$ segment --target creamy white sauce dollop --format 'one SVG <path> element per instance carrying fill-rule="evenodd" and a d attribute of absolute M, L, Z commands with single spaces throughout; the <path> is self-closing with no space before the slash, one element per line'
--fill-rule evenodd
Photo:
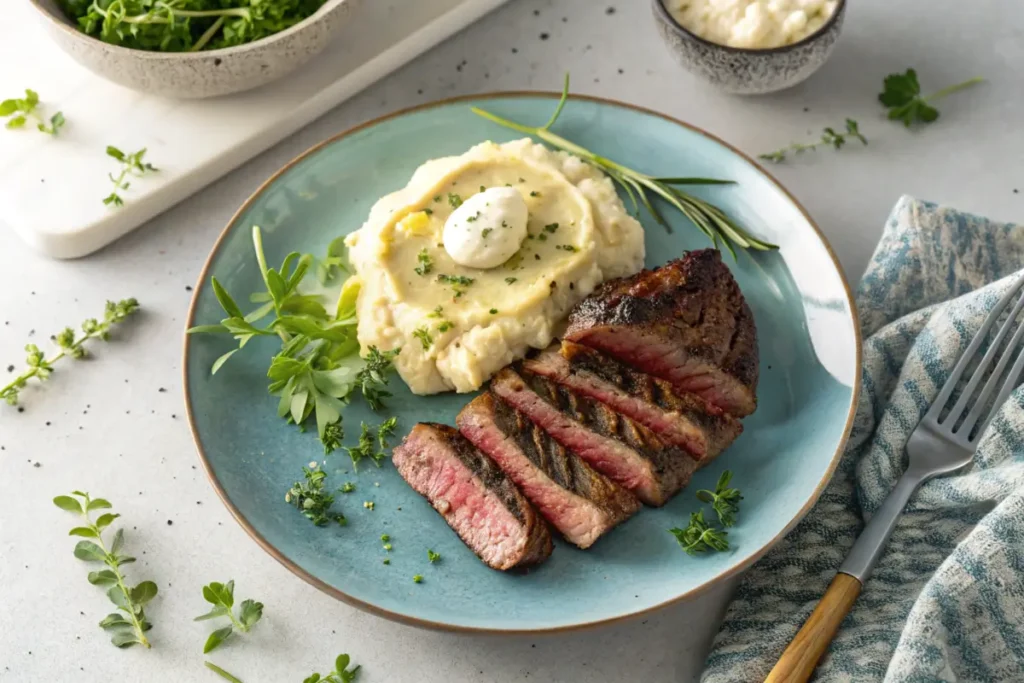
<path fill-rule="evenodd" d="M 765 49 L 779 47 L 800 41 L 820 29 L 837 8 L 837 0 L 663 0 L 673 17 L 684 27 L 709 41 L 738 48 Z"/>
<path fill-rule="evenodd" d="M 506 262 L 519 250 L 527 235 L 528 217 L 528 207 L 519 190 L 513 187 L 492 187 L 470 197 L 450 214 L 445 223 L 442 237 L 445 250 L 457 264 L 471 268 L 488 269 L 496 267 Z"/>

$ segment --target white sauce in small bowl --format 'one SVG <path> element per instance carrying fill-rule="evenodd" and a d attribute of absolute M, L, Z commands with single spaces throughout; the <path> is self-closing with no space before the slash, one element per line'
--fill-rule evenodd
<path fill-rule="evenodd" d="M 708 41 L 732 47 L 748 49 L 767 49 L 780 47 L 798 42 L 819 30 L 834 13 L 838 5 L 838 0 L 664 0 L 666 7 L 677 22 L 686 29 Z"/>

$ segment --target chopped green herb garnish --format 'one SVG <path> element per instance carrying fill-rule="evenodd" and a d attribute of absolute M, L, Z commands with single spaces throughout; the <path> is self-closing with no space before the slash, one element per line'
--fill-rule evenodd
<path fill-rule="evenodd" d="M 327 474 L 319 468 L 316 462 L 311 462 L 308 467 L 303 467 L 304 481 L 295 482 L 285 495 L 285 501 L 295 506 L 308 519 L 316 526 L 322 527 L 333 521 L 343 526 L 346 522 L 345 516 L 340 513 L 335 513 L 330 510 L 335 498 L 325 491 L 325 481 Z"/>
<path fill-rule="evenodd" d="M 413 575 L 413 582 L 419 584 L 417 583 L 422 583 L 423 579 L 422 575 Z"/>
<path fill-rule="evenodd" d="M 389 446 L 386 440 L 393 435 L 397 424 L 397 417 L 394 416 L 381 423 L 377 430 L 377 439 L 381 450 L 386 450 Z"/>
<path fill-rule="evenodd" d="M 345 482 L 339 490 L 340 492 L 345 493 L 349 493 L 354 491 L 356 487 L 354 483 L 350 482 Z"/>
<path fill-rule="evenodd" d="M 453 325 L 450 321 L 443 321 L 439 324 L 437 329 L 439 333 L 444 333 L 451 329 L 452 329 Z"/>
<path fill-rule="evenodd" d="M 545 241 L 549 238 L 548 237 L 546 233 L 539 233 L 537 237 L 540 241 Z"/>
<path fill-rule="evenodd" d="M 425 327 L 419 327 L 413 331 L 412 335 L 420 341 L 421 345 L 424 350 L 429 350 L 429 349 L 433 343 L 433 339 Z"/>
<path fill-rule="evenodd" d="M 479 191 L 482 192 L 483 192 L 487 189 L 486 188 L 484 185 L 480 185 L 479 187 Z"/>
<path fill-rule="evenodd" d="M 442 196 L 440 195 L 438 195 L 433 198 L 433 202 L 438 203 L 440 203 L 442 200 Z"/>
<path fill-rule="evenodd" d="M 385 565 L 390 565 L 390 558 L 384 558 L 382 562 Z"/>
<path fill-rule="evenodd" d="M 507 277 L 506 279 L 505 277 L 505 282 L 510 285 L 516 282 L 518 278 L 512 277 Z"/>
<path fill-rule="evenodd" d="M 465 289 L 474 283 L 476 279 L 465 276 L 455 276 L 444 274 L 439 274 L 436 281 L 451 285 L 454 293 L 454 298 L 459 298 L 465 293 Z"/>
<path fill-rule="evenodd" d="M 483 238 L 487 238 L 490 233 L 493 232 L 493 228 L 484 228 L 486 229 L 482 230 L 481 235 Z"/>
<path fill-rule="evenodd" d="M 418 265 L 416 266 L 414 270 L 419 276 L 426 276 L 431 272 L 433 267 L 433 261 L 426 248 L 422 248 L 417 256 Z"/>
<path fill-rule="evenodd" d="M 428 314 L 427 318 L 437 319 L 441 318 L 443 314 L 443 307 L 439 304 L 433 311 L 432 313 Z"/>
<path fill-rule="evenodd" d="M 429 208 L 424 208 L 422 212 L 429 216 L 433 214 L 433 210 Z"/>
<path fill-rule="evenodd" d="M 375 505 L 376 504 L 372 501 L 364 501 L 363 506 L 364 508 L 372 511 L 374 509 Z"/>
<path fill-rule="evenodd" d="M 529 194 L 530 197 L 538 197 L 540 196 L 540 192 L 536 191 L 531 191 Z"/>
<path fill-rule="evenodd" d="M 359 462 L 365 458 L 370 458 L 379 468 L 381 461 L 387 456 L 383 451 L 386 446 L 382 445 L 381 450 L 375 449 L 375 443 L 383 444 L 381 437 L 381 428 L 376 429 L 377 437 L 376 441 L 371 433 L 371 429 L 367 423 L 363 422 L 361 425 L 361 434 L 357 445 L 352 447 L 342 447 L 349 455 L 352 461 L 354 469 L 357 469 Z"/>
<path fill-rule="evenodd" d="M 449 205 L 454 209 L 459 207 L 463 202 L 461 198 L 458 194 L 452 193 L 448 193 L 447 197 Z"/>
<path fill-rule="evenodd" d="M 382 534 L 380 538 L 382 542 L 386 543 L 390 540 L 390 536 L 387 534 Z"/>
<path fill-rule="evenodd" d="M 441 554 L 437 553 L 431 549 L 428 549 L 427 552 L 428 559 L 431 564 L 436 563 L 441 560 Z"/>
<path fill-rule="evenodd" d="M 559 223 L 552 223 L 544 226 L 544 230 L 549 233 L 555 233 L 559 227 Z"/>
<path fill-rule="evenodd" d="M 523 177 L 519 177 L 518 180 L 519 183 L 525 183 L 526 181 Z"/>
<path fill-rule="evenodd" d="M 498 312 L 499 311 L 495 308 L 491 308 L 488 312 L 492 315 L 496 315 Z"/>
<path fill-rule="evenodd" d="M 578 248 L 573 245 L 557 245 L 555 249 L 560 249 L 569 252 L 577 252 Z"/>
<path fill-rule="evenodd" d="M 481 215 L 479 211 L 475 214 L 475 215 L 467 217 L 465 222 L 475 222 L 480 216 Z"/>

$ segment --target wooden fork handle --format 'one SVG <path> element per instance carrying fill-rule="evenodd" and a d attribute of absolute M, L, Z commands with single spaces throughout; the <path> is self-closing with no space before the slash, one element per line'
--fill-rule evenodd
<path fill-rule="evenodd" d="M 833 639 L 843 620 L 852 607 L 862 588 L 860 581 L 852 576 L 839 572 L 829 586 L 825 594 L 784 652 L 766 679 L 764 683 L 804 683 L 809 680 L 819 660 Z"/>

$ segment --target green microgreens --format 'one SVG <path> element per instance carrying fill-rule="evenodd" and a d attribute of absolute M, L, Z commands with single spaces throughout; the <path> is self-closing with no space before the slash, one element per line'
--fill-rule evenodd
<path fill-rule="evenodd" d="M 841 133 L 830 127 L 825 127 L 819 140 L 812 143 L 794 143 L 782 149 L 769 153 L 759 155 L 759 158 L 778 163 L 785 161 L 789 152 L 798 154 L 816 149 L 821 146 L 830 146 L 837 150 L 841 149 L 851 138 L 858 140 L 864 145 L 868 145 L 868 140 L 860 133 L 857 121 L 847 118 L 845 122 L 845 132 Z"/>
<path fill-rule="evenodd" d="M 426 276 L 433 270 L 433 261 L 426 248 L 420 250 L 417 256 L 418 265 L 413 269 L 419 276 Z"/>
<path fill-rule="evenodd" d="M 195 618 L 194 622 L 225 617 L 229 618 L 229 624 L 212 632 L 206 641 L 203 650 L 204 654 L 211 652 L 231 636 L 235 629 L 246 634 L 262 618 L 263 604 L 259 602 L 248 599 L 240 604 L 237 616 L 232 611 L 234 604 L 234 580 L 223 583 L 213 582 L 203 587 L 202 592 L 204 599 L 214 606 L 210 611 Z"/>
<path fill-rule="evenodd" d="M 339 448 L 343 434 L 340 412 L 358 390 L 374 411 L 380 410 L 390 394 L 385 389 L 397 350 L 383 352 L 371 345 L 365 358 L 360 358 L 355 304 L 358 288 L 344 286 L 334 315 L 329 314 L 317 295 L 303 293 L 299 288 L 314 261 L 312 255 L 293 252 L 285 257 L 279 270 L 269 267 L 264 254 L 261 230 L 253 227 L 253 241 L 257 260 L 266 290 L 249 297 L 260 306 L 246 314 L 215 277 L 211 278 L 212 290 L 228 317 L 218 324 L 197 326 L 188 330 L 189 334 L 202 333 L 231 334 L 239 345 L 220 357 L 212 364 L 211 373 L 215 373 L 236 353 L 256 336 L 279 337 L 282 349 L 272 359 L 267 372 L 270 393 L 279 398 L 278 415 L 297 425 L 315 420 L 319 437 L 327 453 Z M 344 263 L 347 259 L 337 242 L 332 242 L 335 258 Z M 272 314 L 270 322 L 261 328 L 254 324 Z"/>
<path fill-rule="evenodd" d="M 732 475 L 731 470 L 726 470 L 720 475 L 714 491 L 704 489 L 696 491 L 696 497 L 702 502 L 711 504 L 718 517 L 720 523 L 725 527 L 731 527 L 735 525 L 735 519 L 739 503 L 742 498 L 739 489 L 728 488 Z"/>
<path fill-rule="evenodd" d="M 356 679 L 360 668 L 357 664 L 353 669 L 349 669 L 351 660 L 348 654 L 341 654 L 336 659 L 333 671 L 323 676 L 318 673 L 314 673 L 303 680 L 303 683 L 353 683 Z"/>
<path fill-rule="evenodd" d="M 904 74 L 890 74 L 884 80 L 884 88 L 877 98 L 887 110 L 889 119 L 902 121 L 907 128 L 916 122 L 931 123 L 939 117 L 939 111 L 929 102 L 982 82 L 984 78 L 976 77 L 955 85 L 949 86 L 923 98 L 915 69 L 908 69 Z"/>
<path fill-rule="evenodd" d="M 325 490 L 326 473 L 321 470 L 315 462 L 311 462 L 308 467 L 303 467 L 304 481 L 296 481 L 285 495 L 285 501 L 293 505 L 316 526 L 321 527 L 328 525 L 332 521 L 342 525 L 346 525 L 346 520 L 343 514 L 334 512 L 330 509 L 334 501 L 334 496 Z"/>
<path fill-rule="evenodd" d="M 638 200 L 665 230 L 672 231 L 660 213 L 651 201 L 647 193 L 652 192 L 682 213 L 717 246 L 720 240 L 730 252 L 734 253 L 732 245 L 759 250 L 777 249 L 776 245 L 757 239 L 749 234 L 719 208 L 678 188 L 682 185 L 713 185 L 732 184 L 733 181 L 704 178 L 655 177 L 644 174 L 600 156 L 552 132 L 551 128 L 557 120 L 569 98 L 569 78 L 567 74 L 561 97 L 552 116 L 544 126 L 536 127 L 522 125 L 476 107 L 471 108 L 473 112 L 497 124 L 540 139 L 551 146 L 574 155 L 591 165 L 603 171 L 623 188 L 633 204 L 634 211 L 638 211 Z"/>
<path fill-rule="evenodd" d="M 12 129 L 22 128 L 31 121 L 36 124 L 37 130 L 55 137 L 66 122 L 63 115 L 60 111 L 51 116 L 48 124 L 37 111 L 39 100 L 38 93 L 30 89 L 25 89 L 25 98 L 13 98 L 0 101 L 0 118 L 8 118 L 5 128 Z"/>
<path fill-rule="evenodd" d="M 316 12 L 326 0 L 276 0 L 272 3 L 242 0 L 145 0 L 58 0 L 62 10 L 85 33 L 108 43 L 131 49 L 167 52 L 180 52 L 227 48 L 252 42 L 274 34 L 293 26 Z"/>
<path fill-rule="evenodd" d="M 127 154 L 113 146 L 107 146 L 106 154 L 121 163 L 119 175 L 107 174 L 114 186 L 114 190 L 103 201 L 104 205 L 121 207 L 125 203 L 118 192 L 128 190 L 130 186 L 129 176 L 140 177 L 149 172 L 155 172 L 159 170 L 149 163 L 143 161 L 147 149 L 143 148 L 133 153 Z"/>
<path fill-rule="evenodd" d="M 35 344 L 28 344 L 25 348 L 27 369 L 4 387 L 0 388 L 0 399 L 13 406 L 18 403 L 20 390 L 24 388 L 30 379 L 34 378 L 44 382 L 54 370 L 54 363 L 67 356 L 77 359 L 84 358 L 89 354 L 84 345 L 88 340 L 97 338 L 105 341 L 109 340 L 111 327 L 122 322 L 129 316 L 138 311 L 139 305 L 136 299 L 131 298 L 115 303 L 110 301 L 106 303 L 103 321 L 89 318 L 81 324 L 82 335 L 77 337 L 74 330 L 69 326 L 53 337 L 60 350 L 48 360 Z"/>
<path fill-rule="evenodd" d="M 84 520 L 84 524 L 70 530 L 69 535 L 90 539 L 79 541 L 74 550 L 75 557 L 88 562 L 102 562 L 108 568 L 88 573 L 88 580 L 91 584 L 103 587 L 109 586 L 106 595 L 118 609 L 99 622 L 100 627 L 112 633 L 111 642 L 120 649 L 139 644 L 147 648 L 152 647 L 144 634 L 152 627 L 145 614 L 143 607 L 157 595 L 157 585 L 150 581 L 144 581 L 133 587 L 129 587 L 121 570 L 122 565 L 134 562 L 135 558 L 122 553 L 124 542 L 123 529 L 117 529 L 109 548 L 102 537 L 103 531 L 121 515 L 109 512 L 100 515 L 94 522 L 91 518 L 92 511 L 111 509 L 110 501 L 100 498 L 92 498 L 88 493 L 76 490 L 69 496 L 58 496 L 53 499 L 54 504 L 63 510 L 77 514 Z"/>
<path fill-rule="evenodd" d="M 441 560 L 441 555 L 429 548 L 427 551 L 428 560 L 431 564 L 435 564 Z"/>

